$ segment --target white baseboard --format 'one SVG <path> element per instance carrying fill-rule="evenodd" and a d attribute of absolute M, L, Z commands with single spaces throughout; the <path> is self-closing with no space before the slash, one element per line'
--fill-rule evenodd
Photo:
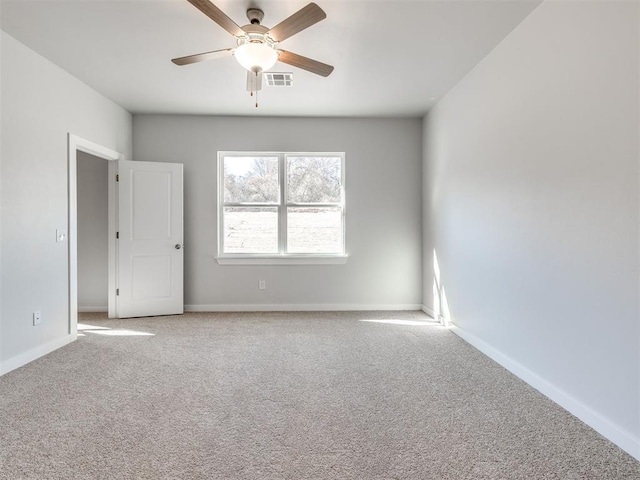
<path fill-rule="evenodd" d="M 436 315 L 434 310 L 429 307 L 425 306 L 427 305 L 422 305 L 421 308 L 422 311 L 432 318 L 437 320 Z"/>
<path fill-rule="evenodd" d="M 104 313 L 108 312 L 108 307 L 106 306 L 78 306 L 78 313 Z"/>
<path fill-rule="evenodd" d="M 603 436 L 640 461 L 640 439 L 607 419 L 575 398 L 522 365 L 505 355 L 474 335 L 452 324 L 450 326 L 451 331 L 518 377 L 578 418 Z"/>
<path fill-rule="evenodd" d="M 211 304 L 207 305 L 184 305 L 185 312 L 258 312 L 262 311 L 267 312 L 290 311 L 421 311 L 421 305 L 417 304 L 377 304 L 373 305 L 369 304 Z"/>
<path fill-rule="evenodd" d="M 64 337 L 48 342 L 45 344 L 32 349 L 4 361 L 0 365 L 0 376 L 27 364 L 47 354 L 72 342 L 77 338 L 75 334 L 69 334 Z"/>

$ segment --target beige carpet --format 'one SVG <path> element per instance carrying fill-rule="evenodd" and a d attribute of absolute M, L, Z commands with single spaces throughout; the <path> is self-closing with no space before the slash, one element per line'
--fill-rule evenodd
<path fill-rule="evenodd" d="M 640 479 L 640 464 L 575 418 L 421 313 L 362 312 L 358 313 L 298 313 L 204 314 L 125 320 L 107 320 L 101 315 L 85 315 L 81 322 L 89 325 L 77 342 L 0 378 L 0 479 L 352 479 Z"/>

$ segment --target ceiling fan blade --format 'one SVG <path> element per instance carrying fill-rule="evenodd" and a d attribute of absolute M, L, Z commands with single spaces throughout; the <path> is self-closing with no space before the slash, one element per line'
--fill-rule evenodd
<path fill-rule="evenodd" d="M 175 58 L 171 60 L 174 64 L 181 66 L 187 65 L 217 58 L 224 56 L 228 54 L 232 54 L 234 50 L 233 48 L 228 48 L 230 49 L 225 49 L 201 53 L 183 57 Z"/>
<path fill-rule="evenodd" d="M 277 42 L 280 42 L 326 18 L 326 14 L 319 6 L 314 3 L 310 3 L 297 12 L 287 18 L 271 29 L 268 33 L 271 38 Z"/>
<path fill-rule="evenodd" d="M 278 60 L 282 62 L 308 71 L 325 77 L 330 75 L 334 69 L 333 66 L 299 55 L 283 50 L 279 50 L 279 55 Z"/>
<path fill-rule="evenodd" d="M 187 0 L 193 5 L 215 22 L 234 36 L 241 36 L 246 33 L 229 17 L 216 6 L 208 0 Z"/>

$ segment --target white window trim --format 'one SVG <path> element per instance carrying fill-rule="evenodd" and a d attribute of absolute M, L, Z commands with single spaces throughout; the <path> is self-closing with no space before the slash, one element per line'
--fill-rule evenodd
<path fill-rule="evenodd" d="M 226 254 L 228 255 L 216 257 L 217 263 L 221 265 L 331 265 L 346 264 L 349 255 L 317 256 L 303 256 L 293 255 L 271 256 L 256 255 L 254 256 L 235 256 L 232 254 Z"/>
<path fill-rule="evenodd" d="M 346 237 L 346 202 L 345 173 L 346 156 L 344 152 L 272 152 L 240 151 L 219 151 L 217 157 L 218 219 L 217 226 L 218 242 L 217 263 L 221 265 L 330 265 L 345 264 L 348 260 Z M 286 235 L 279 235 L 278 244 L 280 254 L 251 254 L 223 253 L 224 221 L 224 167 L 223 158 L 233 156 L 243 157 L 260 156 L 277 156 L 279 164 L 279 193 L 285 196 L 274 206 L 278 208 L 279 231 L 287 232 L 287 216 L 281 211 L 288 207 L 297 205 L 306 207 L 315 205 L 332 206 L 331 204 L 304 204 L 286 203 L 287 186 L 286 179 L 286 156 L 337 156 L 341 158 L 341 194 L 342 202 L 339 206 L 342 210 L 342 241 L 344 254 L 284 254 Z"/>

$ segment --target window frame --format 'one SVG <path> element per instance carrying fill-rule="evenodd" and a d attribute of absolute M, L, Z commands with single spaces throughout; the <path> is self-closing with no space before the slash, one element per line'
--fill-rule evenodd
<path fill-rule="evenodd" d="M 216 259 L 219 264 L 226 265 L 284 265 L 341 264 L 346 263 L 347 258 L 346 231 L 346 184 L 345 180 L 346 162 L 346 152 L 294 152 L 284 151 L 280 152 L 268 151 L 219 151 L 217 157 L 218 194 L 217 223 L 217 230 L 218 247 Z M 278 252 L 270 254 L 260 253 L 224 253 L 224 209 L 228 207 L 276 207 L 278 214 Z M 232 157 L 278 157 L 278 203 L 234 202 L 225 202 L 224 195 L 224 159 Z M 286 253 L 288 229 L 288 209 L 297 207 L 304 208 L 335 208 L 341 208 L 342 253 Z M 306 157 L 339 157 L 341 164 L 341 202 L 304 203 L 288 202 L 287 157 Z"/>

